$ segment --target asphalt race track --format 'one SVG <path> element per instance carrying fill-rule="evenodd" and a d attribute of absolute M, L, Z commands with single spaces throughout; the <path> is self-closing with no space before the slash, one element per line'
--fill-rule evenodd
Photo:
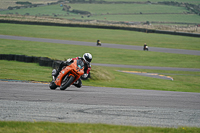
<path fill-rule="evenodd" d="M 187 126 L 191 126 L 200 127 L 200 94 L 198 93 L 171 92 L 146 90 L 117 88 L 97 87 L 84 86 L 81 88 L 76 88 L 72 86 L 64 91 L 58 90 L 49 90 L 48 84 L 17 82 L 8 82 L 0 81 L 0 120 L 8 121 L 12 120 L 17 121 L 49 121 L 70 122 L 93 123 L 103 123 L 121 125 L 146 126 L 172 127 Z"/>
<path fill-rule="evenodd" d="M 200 93 L 173 92 L 167 91 L 144 90 L 136 89 L 138 88 L 132 89 L 116 88 L 98 87 L 84 86 L 81 88 L 76 88 L 72 86 L 64 91 L 58 90 L 50 90 L 47 84 L 38 83 L 18 82 L 8 81 L 10 82 L 0 81 L 0 120 L 11 121 L 9 120 L 20 121 L 48 121 L 69 122 L 92 123 L 103 123 L 121 125 L 144 126 L 174 127 L 187 126 L 200 127 Z M 95 46 L 94 43 L 83 42 L 62 40 L 46 39 L 25 37 L 21 37 L 0 35 L 0 38 L 7 39 L 21 40 L 45 42 L 69 44 L 80 45 Z M 158 48 L 151 48 L 151 51 L 161 52 L 176 53 L 183 54 L 200 55 L 200 51 L 190 50 L 185 50 Z M 103 47 L 126 48 L 136 50 L 142 50 L 142 46 L 133 46 L 110 44 L 103 44 Z M 171 69 L 191 71 L 199 71 L 200 69 L 193 69 L 149 67 L 149 69 L 162 69 L 171 70 Z M 138 67 L 136 66 L 127 66 L 123 65 L 117 67 Z M 138 66 L 141 67 L 148 69 L 149 66 Z M 107 66 L 109 64 L 94 64 L 99 65 Z M 116 66 L 115 64 L 110 66 Z"/>

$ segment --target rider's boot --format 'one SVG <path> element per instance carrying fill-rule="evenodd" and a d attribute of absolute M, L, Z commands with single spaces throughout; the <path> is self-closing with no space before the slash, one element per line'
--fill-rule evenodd
<path fill-rule="evenodd" d="M 78 88 L 80 88 L 82 86 L 82 82 L 80 78 L 75 82 L 72 84 Z"/>

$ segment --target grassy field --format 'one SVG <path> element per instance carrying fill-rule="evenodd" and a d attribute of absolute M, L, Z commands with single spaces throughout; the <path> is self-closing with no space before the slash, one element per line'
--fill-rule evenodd
<path fill-rule="evenodd" d="M 133 21 L 140 22 L 153 21 L 172 22 L 180 22 L 193 23 L 197 23 L 200 21 L 200 17 L 199 16 L 195 14 L 191 15 L 187 15 L 183 14 L 182 15 L 178 14 L 153 14 L 149 15 L 143 14 L 131 15 L 127 13 L 138 13 L 142 12 L 143 13 L 178 13 L 189 12 L 184 8 L 186 7 L 180 7 L 161 5 L 155 5 L 135 4 L 116 4 L 112 5 L 108 4 L 95 4 L 94 6 L 90 6 L 87 4 L 69 4 L 72 8 L 73 9 L 77 9 L 91 12 L 93 15 L 89 17 L 86 17 L 82 18 L 81 15 L 75 15 L 71 16 L 65 15 L 67 16 L 61 16 L 62 18 L 73 19 L 71 18 L 80 19 L 86 19 L 99 20 L 118 21 Z M 122 13 L 123 15 L 118 14 L 118 13 Z M 128 14 L 126 16 L 125 13 L 126 13 Z M 116 15 L 111 15 L 114 14 Z"/>
<path fill-rule="evenodd" d="M 43 122 L 1 122 L 0 120 L 0 133 L 22 132 L 31 133 L 40 132 L 44 133 L 48 132 L 49 133 L 59 133 L 63 132 L 72 133 L 117 133 L 155 133 L 184 133 L 188 132 L 197 133 L 199 132 L 200 128 L 190 127 L 169 128 L 149 127 L 142 127 L 122 126 L 113 125 L 99 124 L 87 124 L 63 123 Z"/>
<path fill-rule="evenodd" d="M 93 14 L 110 13 L 110 14 L 115 13 L 141 13 L 139 12 L 146 13 L 182 13 L 186 11 L 188 11 L 183 7 L 179 7 L 163 5 L 156 5 L 138 4 L 96 4 L 93 6 L 88 6 L 88 4 L 68 4 L 70 5 L 72 9 L 86 10 L 86 9 Z"/>
<path fill-rule="evenodd" d="M 1 0 L 0 3 L 0 9 L 7 9 L 10 5 L 12 7 L 17 6 L 21 6 L 18 4 L 15 3 L 19 1 L 24 1 L 22 0 Z M 26 0 L 32 3 L 33 4 L 39 4 L 37 3 L 41 4 L 39 3 L 44 4 L 45 4 L 58 1 L 59 0 Z"/>
<path fill-rule="evenodd" d="M 18 1 L 24 1 L 22 0 L 1 0 L 0 3 L 0 9 L 6 9 L 10 6 L 18 6 L 20 5 L 15 3 Z M 27 0 L 27 1 L 32 3 L 33 4 L 39 4 L 37 3 L 41 4 L 45 4 L 53 2 L 57 2 L 59 0 Z M 180 2 L 187 3 L 196 4 L 200 4 L 200 1 L 198 0 L 171 0 L 169 1 Z M 111 2 L 114 1 L 124 1 L 139 2 L 145 2 L 148 0 L 103 0 L 106 1 L 110 2 L 109 1 Z M 165 1 L 167 0 L 151 0 L 151 2 L 160 2 Z M 100 0 L 94 0 L 97 1 L 102 1 Z M 89 0 L 85 0 L 87 1 Z"/>
<path fill-rule="evenodd" d="M 73 57 L 80 56 L 86 52 L 90 52 L 93 56 L 93 63 L 121 64 L 132 65 L 156 66 L 169 67 L 194 68 L 200 68 L 200 56 L 153 52 L 149 51 L 148 52 L 142 51 L 109 48 L 86 46 L 82 46 L 62 44 L 49 43 L 13 40 L 0 39 L 0 53 L 5 54 L 16 54 L 34 56 L 49 57 L 49 58 L 62 60 Z M 149 41 L 141 39 L 145 38 L 155 43 L 151 44 L 154 46 L 191 49 L 194 47 L 198 50 L 200 49 L 199 42 L 200 42 L 199 38 L 167 35 L 141 33 L 129 31 L 115 30 L 78 28 L 62 27 L 38 26 L 7 24 L 0 24 L 0 34 L 47 38 L 86 41 L 95 41 L 100 35 L 100 40 L 104 39 L 106 43 L 116 43 L 133 45 L 136 44 L 144 44 L 140 41 L 147 42 Z M 93 66 L 91 72 L 93 76 L 92 80 L 84 81 L 84 85 L 117 87 L 126 88 L 142 89 L 165 90 L 175 91 L 196 92 L 200 92 L 199 83 L 199 72 L 167 71 L 149 70 L 129 69 L 121 68 L 101 67 Z M 33 68 L 33 74 L 29 74 L 32 70 L 26 70 L 26 72 L 24 67 L 20 68 L 23 64 L 19 65 L 9 64 L 10 62 L 1 62 L 1 78 L 26 80 L 45 81 L 49 82 L 51 79 L 51 68 L 46 69 L 38 72 L 38 74 L 44 73 L 42 78 L 36 74 L 35 69 Z M 170 76 L 174 78 L 174 81 L 170 81 L 161 79 L 157 79 L 129 74 L 119 72 L 116 70 L 123 70 L 148 72 L 157 73 L 167 73 L 166 76 Z M 17 73 L 14 78 L 12 75 L 13 73 Z M 10 75 L 7 73 L 13 70 Z M 105 75 L 97 76 L 102 73 Z M 146 84 L 142 84 L 147 81 L 149 82 Z M 16 75 L 25 75 L 20 77 Z M 30 66 L 26 69 L 33 67 L 34 66 Z M 7 66 L 15 66 L 14 68 Z"/>
<path fill-rule="evenodd" d="M 100 20 L 117 21 L 125 21 L 142 22 L 150 21 L 157 22 L 176 22 L 183 23 L 181 22 L 188 23 L 198 23 L 200 21 L 200 17 L 199 17 L 195 14 L 190 15 L 178 14 L 164 14 L 166 15 L 161 14 L 149 15 L 144 14 L 142 15 L 102 15 L 89 17 L 96 20 Z M 61 18 L 73 19 L 71 18 L 79 19 L 82 17 L 77 15 L 75 16 L 66 16 Z M 84 19 L 88 19 L 86 16 Z"/>
<path fill-rule="evenodd" d="M 1 39 L 1 47 L 0 52 L 3 54 L 17 54 L 33 56 L 50 57 L 50 58 L 62 60 L 73 57 L 80 56 L 85 52 L 90 52 L 93 56 L 93 63 L 123 64 L 130 65 L 158 66 L 169 67 L 199 68 L 200 64 L 200 57 L 191 55 L 172 54 L 155 52 L 150 52 L 130 50 L 125 50 L 109 48 L 97 47 L 82 46 L 47 43 L 38 42 L 22 41 Z M 126 31 L 114 30 L 91 29 L 81 28 L 58 27 L 40 26 L 19 25 L 5 24 L 1 24 L 1 34 L 16 35 L 26 36 L 33 37 L 39 37 L 59 39 L 64 39 L 86 41 L 91 41 L 96 39 L 101 33 L 101 38 L 109 39 L 107 41 L 112 43 L 118 39 L 120 43 L 125 42 L 125 43 L 130 42 L 139 43 L 141 36 L 151 39 L 156 42 L 162 41 L 162 45 L 158 45 L 163 47 L 170 46 L 184 48 L 190 47 L 192 46 L 187 44 L 191 42 L 196 42 L 196 46 L 198 49 L 199 42 L 199 38 L 184 37 L 165 35 L 150 34 Z M 175 79 L 174 82 L 157 79 L 146 77 L 137 76 L 118 72 L 117 70 L 134 70 L 136 69 L 113 68 L 102 67 L 100 68 L 93 66 L 93 74 L 97 73 L 98 71 L 108 73 L 104 76 L 95 78 L 89 81 L 85 81 L 84 85 L 102 86 L 117 87 L 127 88 L 148 89 L 163 90 L 180 91 L 186 91 L 199 92 L 199 82 L 198 84 L 199 77 L 199 73 L 187 72 L 160 71 L 144 70 L 139 71 L 149 72 L 166 73 Z M 32 80 L 45 81 L 50 81 L 51 79 L 49 72 L 45 72 L 47 76 L 37 80 L 38 75 L 34 76 L 37 78 L 32 78 Z M 15 79 L 27 80 L 31 80 L 31 77 L 29 77 L 25 74 L 16 74 L 19 75 L 25 75 L 23 78 L 17 77 Z M 6 69 L 2 71 L 2 78 L 6 76 Z M 7 65 L 4 67 L 9 71 L 10 68 L 5 67 L 14 65 Z M 141 86 L 141 84 L 146 81 L 149 83 Z M 168 40 L 173 40 L 174 45 L 169 43 L 172 43 Z M 12 75 L 7 75 L 8 80 L 10 76 L 13 79 Z M 81 49 L 81 53 L 75 49 Z M 16 69 L 20 69 L 20 66 L 14 70 L 17 72 Z M 121 36 L 122 40 L 120 40 L 120 36 L 127 35 L 122 37 Z M 130 37 L 135 35 L 135 39 Z M 127 42 L 123 37 L 127 37 Z M 182 75 L 172 75 L 174 74 L 184 74 Z"/>
<path fill-rule="evenodd" d="M 93 56 L 93 62 L 100 63 L 130 64 L 135 65 L 162 66 L 194 68 L 199 68 L 200 64 L 200 57 L 196 56 L 150 52 L 127 50 L 121 50 L 109 48 L 81 46 L 47 43 L 23 41 L 0 39 L 0 54 L 21 54 L 37 56 L 46 56 L 51 58 L 63 60 L 65 58 L 80 56 L 85 52 L 91 52 Z M 140 33 L 129 31 L 115 30 L 97 29 L 75 28 L 64 27 L 36 26 L 22 25 L 4 24 L 0 23 L 0 34 L 7 35 L 11 35 L 48 38 L 95 42 L 98 38 L 104 43 L 111 43 L 133 45 L 138 45 L 142 46 L 145 42 L 151 46 L 158 47 L 180 48 L 185 49 L 193 49 L 200 50 L 199 38 L 165 35 Z M 91 74 L 92 78 L 86 81 L 83 81 L 83 85 L 129 88 L 140 89 L 163 90 L 167 91 L 200 92 L 200 85 L 199 80 L 200 72 L 169 71 L 134 69 L 122 68 L 104 67 L 92 66 Z M 0 121 L 0 133 L 15 132 L 74 132 L 81 132 L 85 133 L 94 132 L 111 132 L 115 133 L 122 132 L 133 132 L 141 133 L 145 132 L 152 133 L 156 132 L 161 133 L 165 132 L 178 133 L 189 132 L 198 133 L 200 129 L 187 127 L 173 128 L 138 127 L 126 126 L 119 126 L 100 124 L 74 124 L 43 122 L 10 122 Z M 13 61 L 8 61 L 0 60 L 0 79 L 9 79 L 24 80 L 50 82 L 51 78 L 51 72 L 52 68 L 48 67 L 42 67 L 37 64 L 31 63 L 25 63 Z M 116 70 L 132 70 L 145 72 L 162 73 L 165 75 L 173 77 L 174 81 L 146 77 L 124 73 L 120 72 Z"/>
<path fill-rule="evenodd" d="M 46 15 L 53 16 L 53 14 L 58 14 L 63 15 L 67 13 L 63 11 L 62 12 L 62 7 L 61 7 L 58 5 L 49 5 L 51 6 L 47 6 L 37 7 L 27 8 L 12 10 L 0 11 L 1 14 L 13 13 L 14 15 L 17 11 L 17 13 L 23 15 L 27 13 L 29 13 L 29 14 L 34 16 L 37 15 Z"/>
<path fill-rule="evenodd" d="M 78 14 L 70 13 L 67 16 L 67 12 L 62 10 L 64 8 L 59 5 L 52 5 L 39 7 L 19 9 L 12 10 L 0 11 L 0 14 L 6 14 L 10 13 L 15 14 L 19 14 L 23 15 L 27 13 L 28 13 L 33 16 L 49 16 L 54 17 L 55 13 L 59 18 L 73 19 L 92 20 L 98 20 L 119 21 L 134 21 L 138 22 L 143 21 L 141 22 L 151 21 L 172 22 L 197 23 L 200 22 L 200 17 L 196 14 L 189 15 L 185 14 L 153 14 L 147 15 L 143 13 L 184 13 L 189 12 L 185 7 L 169 6 L 165 5 L 161 5 L 137 4 L 67 4 L 71 7 L 70 11 L 74 9 L 79 10 L 88 11 L 94 14 L 89 17 Z M 125 15 L 125 13 L 139 13 L 136 15 Z M 197 2 L 195 1 L 188 1 L 191 2 Z M 124 14 L 122 15 L 118 14 L 120 13 Z M 141 12 L 144 14 L 139 14 Z"/>
<path fill-rule="evenodd" d="M 190 3 L 196 4 L 200 3 L 200 1 L 198 0 L 169 0 L 172 1 L 177 2 Z M 127 1 L 140 2 L 145 2 L 148 0 L 104 0 L 107 1 Z M 168 0 L 149 0 L 152 2 L 161 2 L 166 1 Z M 101 0 L 97 0 L 95 1 L 99 1 Z"/>
<path fill-rule="evenodd" d="M 139 12 L 146 13 L 182 13 L 188 11 L 183 7 L 179 7 L 163 5 L 155 5 L 137 4 L 96 4 L 92 5 L 88 4 L 69 4 L 67 5 L 71 6 L 71 10 L 75 9 L 78 10 L 82 10 L 91 12 L 93 14 L 100 14 L 105 13 L 103 14 L 112 13 L 141 13 Z M 17 12 L 20 14 L 30 13 L 30 15 L 36 15 L 40 13 L 41 14 L 52 15 L 52 13 L 59 14 L 61 14 L 59 15 L 66 14 L 66 12 L 61 10 L 64 8 L 59 6 L 61 5 L 48 5 L 50 6 L 37 7 L 33 8 L 15 9 L 17 10 L 1 11 L 0 13 L 9 13 L 7 12 L 13 13 Z"/>
<path fill-rule="evenodd" d="M 136 32 L 132 31 L 116 30 L 103 29 L 93 28 L 68 27 L 66 27 L 46 26 L 30 25 L 25 25 L 7 24 L 1 23 L 0 26 L 0 34 L 7 35 L 24 36 L 28 37 L 47 38 L 53 39 L 72 40 L 81 41 L 92 42 L 96 43 L 96 40 L 100 39 L 102 43 L 124 44 L 129 45 L 134 45 L 141 46 L 145 43 L 151 47 L 173 48 L 177 49 L 181 49 L 200 50 L 200 38 L 191 37 L 179 36 L 168 35 L 160 34 L 155 34 Z"/>
<path fill-rule="evenodd" d="M 18 6 L 20 5 L 15 3 L 18 1 L 24 1 L 22 0 L 1 0 L 0 3 L 0 9 L 7 9 L 7 7 L 12 6 Z M 57 2 L 59 0 L 27 0 L 27 1 L 32 3 L 33 4 L 39 4 L 37 3 L 41 4 L 45 4 L 53 2 Z M 169 0 L 172 1 L 177 2 L 181 3 L 179 2 L 187 3 L 196 4 L 200 4 L 200 1 L 198 0 Z M 145 2 L 148 0 L 103 0 L 106 1 L 110 2 L 109 1 L 111 2 L 114 1 L 125 1 L 130 2 L 128 1 L 135 2 Z M 167 0 L 151 0 L 151 2 L 160 2 L 165 1 Z M 97 1 L 102 1 L 100 0 L 94 0 Z M 85 0 L 87 1 L 89 0 Z"/>
<path fill-rule="evenodd" d="M 22 41 L 12 40 L 0 39 L 1 41 L 1 47 L 0 52 L 3 54 L 17 54 L 33 56 L 49 57 L 53 59 L 57 59 L 62 60 L 67 59 L 71 57 L 82 56 L 82 54 L 86 52 L 90 52 L 93 56 L 93 63 L 117 64 L 133 65 L 148 66 L 174 67 L 191 68 L 200 68 L 200 56 L 190 55 L 178 54 L 164 53 L 164 54 L 160 52 L 151 52 L 131 50 L 110 48 L 109 48 L 86 46 L 68 45 L 64 44 L 46 43 L 40 42 Z"/>
<path fill-rule="evenodd" d="M 48 43 L 36 42 L 23 41 L 9 40 L 1 39 L 0 50 L 1 54 L 17 54 L 33 56 L 50 57 L 50 58 L 62 60 L 73 57 L 80 56 L 85 52 L 90 52 L 93 56 L 93 63 L 103 63 L 135 65 L 158 66 L 178 67 L 193 68 L 199 68 L 200 64 L 199 60 L 200 60 L 199 56 L 172 54 L 164 54 L 155 52 L 151 52 L 128 50 L 124 50 L 111 48 L 91 47 L 80 46 L 61 44 Z M 104 67 L 92 66 L 91 76 L 93 75 L 91 79 L 86 81 L 83 81 L 83 85 L 96 86 L 101 86 L 127 88 L 141 89 L 158 90 L 172 91 L 195 92 L 200 92 L 199 84 L 199 80 L 200 72 L 167 71 L 151 70 L 134 69 L 122 68 Z M 49 82 L 51 79 L 51 68 L 43 67 L 39 67 L 38 64 L 26 63 L 7 61 L 0 61 L 1 66 L 0 72 L 1 74 L 0 79 L 8 79 L 27 80 L 42 81 Z M 122 70 L 136 71 L 156 73 L 167 73 L 164 75 L 173 77 L 174 81 L 146 77 L 124 73 L 117 71 Z M 79 50 L 76 49 L 81 49 L 81 53 Z"/>
<path fill-rule="evenodd" d="M 195 92 L 199 93 L 200 91 L 199 85 L 200 72 L 193 72 L 175 71 L 153 70 L 122 68 L 106 67 L 92 66 L 91 75 L 91 79 L 84 81 L 83 80 L 83 85 L 88 86 L 92 86 L 109 87 L 137 89 L 156 90 L 170 91 L 189 92 Z M 13 61 L 0 61 L 0 73 L 1 71 L 0 79 L 4 79 L 23 80 L 31 81 L 50 82 L 52 78 L 51 77 L 51 72 L 52 68 L 48 67 L 42 67 L 38 65 L 40 64 L 29 63 L 25 63 Z M 174 81 L 167 80 L 141 76 L 130 74 L 120 72 L 117 70 L 130 71 L 136 71 L 154 73 L 159 73 L 163 75 L 170 76 L 174 78 Z"/>

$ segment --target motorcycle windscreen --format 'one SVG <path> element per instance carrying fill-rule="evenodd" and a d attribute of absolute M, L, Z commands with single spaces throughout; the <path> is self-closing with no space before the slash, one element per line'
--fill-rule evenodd
<path fill-rule="evenodd" d="M 77 60 L 77 65 L 81 70 L 84 66 L 84 64 L 82 60 Z"/>

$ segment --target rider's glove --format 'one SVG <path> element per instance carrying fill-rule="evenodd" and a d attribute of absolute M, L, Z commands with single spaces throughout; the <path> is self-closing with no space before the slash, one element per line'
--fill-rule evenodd
<path fill-rule="evenodd" d="M 88 74 L 83 74 L 83 78 L 87 78 Z"/>

